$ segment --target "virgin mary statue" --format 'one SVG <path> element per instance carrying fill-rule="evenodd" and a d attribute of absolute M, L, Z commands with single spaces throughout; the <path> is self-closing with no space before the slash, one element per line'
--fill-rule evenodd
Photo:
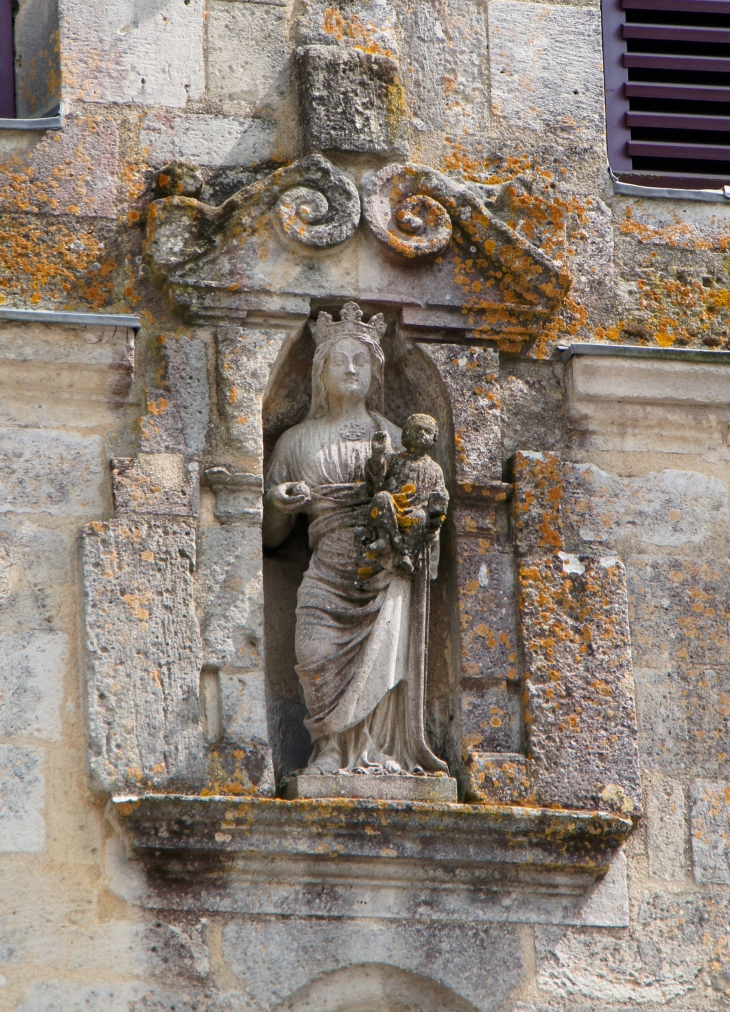
<path fill-rule="evenodd" d="M 362 564 L 369 506 L 365 469 L 375 432 L 386 432 L 387 452 L 401 451 L 400 429 L 382 415 L 384 358 L 380 344 L 386 326 L 381 314 L 364 324 L 359 306 L 350 302 L 342 308 L 340 323 L 322 311 L 314 329 L 316 348 L 313 362 L 311 409 L 306 420 L 286 431 L 276 443 L 266 476 L 263 535 L 266 547 L 276 547 L 288 537 L 300 512 L 309 515 L 309 543 L 313 553 L 297 595 L 295 647 L 297 674 L 304 693 L 313 748 L 306 774 L 331 774 L 339 772 L 420 773 L 447 771 L 447 766 L 433 754 L 425 741 L 423 721 L 428 593 L 437 539 L 413 575 L 405 574 L 386 558 L 373 574 Z"/>

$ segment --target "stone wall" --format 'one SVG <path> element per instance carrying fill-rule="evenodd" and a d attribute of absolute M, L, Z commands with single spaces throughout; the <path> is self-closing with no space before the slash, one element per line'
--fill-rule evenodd
<path fill-rule="evenodd" d="M 136 313 L 142 329 L 0 322 L 0 1007 L 15 1012 L 268 1012 L 273 1009 L 552 1012 L 722 1008 L 730 991 L 730 758 L 729 365 L 718 362 L 556 355 L 556 344 L 576 341 L 718 351 L 728 346 L 730 216 L 723 205 L 615 196 L 606 170 L 599 6 L 592 3 L 537 4 L 526 0 L 379 0 L 328 7 L 317 0 L 114 0 L 105 4 L 57 0 L 58 53 L 65 120 L 61 132 L 0 131 L 0 307 Z M 553 454 L 561 470 L 562 548 L 569 567 L 620 557 L 625 568 L 644 815 L 602 881 L 576 900 L 567 876 L 564 900 L 526 879 L 501 893 L 486 879 L 473 896 L 443 858 L 436 904 L 414 858 L 390 892 L 353 859 L 323 875 L 302 861 L 237 868 L 231 855 L 212 854 L 199 879 L 229 884 L 189 901 L 175 862 L 151 872 L 131 855 L 108 794 L 144 784 L 134 770 L 114 764 L 114 706 L 88 706 L 93 673 L 103 671 L 111 699 L 119 688 L 106 660 L 129 655 L 128 631 L 149 605 L 130 589 L 129 612 L 101 621 L 91 644 L 83 624 L 82 529 L 97 568 L 120 556 L 107 530 L 127 531 L 118 471 L 113 502 L 110 461 L 170 457 L 249 476 L 231 491 L 220 474 L 198 487 L 189 474 L 171 487 L 177 506 L 151 504 L 145 523 L 159 532 L 175 513 L 175 557 L 200 619 L 184 632 L 174 685 L 201 666 L 219 672 L 220 700 L 184 729 L 209 789 L 222 793 L 273 788 L 262 683 L 264 627 L 258 518 L 264 443 L 302 410 L 307 361 L 289 360 L 288 386 L 277 402 L 266 383 L 313 308 L 306 301 L 215 330 L 175 309 L 142 251 L 149 208 L 162 167 L 174 160 L 196 163 L 195 193 L 212 206 L 304 154 L 320 135 L 313 115 L 303 129 L 302 94 L 320 87 L 323 80 L 352 82 L 352 108 L 366 98 L 384 111 L 365 152 L 350 144 L 347 120 L 327 156 L 355 181 L 397 159 L 421 163 L 477 188 L 499 219 L 570 272 L 573 287 L 553 320 L 522 346 L 478 334 L 458 340 L 486 341 L 495 361 L 492 478 L 508 480 L 515 453 Z M 470 568 L 481 533 L 462 529 L 453 547 L 453 571 L 480 582 Z M 141 719 L 157 706 L 160 630 L 144 644 L 152 681 Z M 445 686 L 461 664 L 452 641 L 432 665 L 433 684 Z M 55 32 L 56 9 L 28 0 L 18 14 L 24 32 L 36 7 Z M 446 693 L 432 698 L 431 727 L 447 737 Z M 298 701 L 282 689 L 281 726 L 302 721 Z M 331 48 L 307 77 L 295 50 Z M 466 615 L 477 639 L 503 595 L 488 593 L 483 622 Z M 262 883 L 276 890 L 282 917 L 267 908 Z M 507 541 L 508 508 L 495 519 Z M 266 395 L 271 432 L 260 416 Z"/>

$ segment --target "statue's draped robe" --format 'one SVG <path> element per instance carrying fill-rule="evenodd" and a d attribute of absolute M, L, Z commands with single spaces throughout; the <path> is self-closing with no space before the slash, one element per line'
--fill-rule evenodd
<path fill-rule="evenodd" d="M 307 421 L 285 432 L 275 447 L 267 474 L 266 489 L 287 482 L 304 481 L 311 490 L 309 541 L 314 554 L 298 591 L 296 617 L 296 667 L 310 717 L 305 721 L 315 744 L 312 763 L 325 752 L 339 757 L 334 764 L 346 768 L 394 759 L 405 769 L 414 769 L 420 753 L 409 740 L 405 685 L 409 660 L 409 635 L 415 583 L 389 568 L 364 582 L 359 579 L 368 502 L 364 469 L 373 433 L 380 428 L 389 434 L 388 452 L 401 449 L 399 430 L 376 412 L 371 412 L 372 427 L 355 440 L 342 437 L 339 424 L 326 417 Z"/>

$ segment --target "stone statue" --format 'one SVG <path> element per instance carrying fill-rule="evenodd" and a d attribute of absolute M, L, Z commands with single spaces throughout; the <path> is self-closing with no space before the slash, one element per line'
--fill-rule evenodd
<path fill-rule="evenodd" d="M 429 581 L 435 574 L 440 526 L 449 502 L 440 468 L 426 453 L 438 436 L 435 420 L 426 415 L 411 416 L 402 432 L 382 415 L 384 357 L 379 343 L 386 328 L 381 314 L 364 324 L 359 306 L 350 302 L 343 307 L 339 324 L 322 311 L 314 329 L 316 348 L 312 370 L 312 401 L 308 419 L 285 432 L 275 446 L 266 477 L 263 535 L 266 547 L 277 547 L 290 534 L 298 513 L 309 515 L 309 543 L 314 552 L 298 592 L 296 615 L 296 668 L 308 710 L 306 725 L 314 743 L 306 774 L 348 773 L 418 774 L 447 772 L 447 766 L 429 749 L 423 732 Z"/>

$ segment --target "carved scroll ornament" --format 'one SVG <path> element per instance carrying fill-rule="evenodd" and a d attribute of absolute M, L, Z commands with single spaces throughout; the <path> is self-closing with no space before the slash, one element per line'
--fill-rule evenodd
<path fill-rule="evenodd" d="M 350 179 L 320 155 L 311 155 L 278 170 L 234 194 L 219 207 L 210 206 L 192 197 L 175 195 L 152 202 L 148 212 L 146 256 L 162 274 L 213 249 L 221 232 L 244 241 L 250 234 L 257 220 L 271 210 L 284 236 L 303 246 L 317 250 L 325 250 L 342 244 L 353 235 L 360 221 L 360 199 L 356 188 Z M 167 176 L 172 166 L 162 171 Z"/>
<path fill-rule="evenodd" d="M 425 166 L 392 164 L 381 170 L 365 185 L 362 196 L 364 217 L 373 233 L 386 248 L 400 257 L 417 262 L 441 254 L 452 242 L 455 247 L 455 280 L 464 290 L 464 308 L 472 326 L 477 326 L 482 319 L 496 329 L 529 325 L 526 315 L 543 318 L 556 313 L 572 284 L 569 273 L 508 226 L 492 215 L 473 187 Z"/>

